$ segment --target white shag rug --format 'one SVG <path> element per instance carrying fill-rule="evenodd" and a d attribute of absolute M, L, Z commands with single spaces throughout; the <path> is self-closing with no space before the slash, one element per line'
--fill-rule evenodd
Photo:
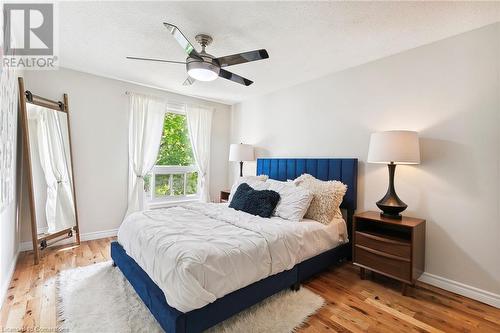
<path fill-rule="evenodd" d="M 112 267 L 111 262 L 104 262 L 98 264 L 62 271 L 57 278 L 57 285 L 58 295 L 57 304 L 59 328 L 66 332 L 77 333 L 100 332 L 143 333 L 164 332 L 161 328 L 125 277 L 117 267 Z M 216 333 L 259 333 L 263 332 L 282 333 L 292 332 L 303 324 L 309 316 L 313 314 L 325 304 L 324 298 L 303 287 L 297 292 L 287 290 L 277 294 L 217 325 L 206 332 Z"/>

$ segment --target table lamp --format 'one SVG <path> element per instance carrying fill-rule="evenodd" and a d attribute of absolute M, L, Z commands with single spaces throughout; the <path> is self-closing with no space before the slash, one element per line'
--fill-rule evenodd
<path fill-rule="evenodd" d="M 388 165 L 389 173 L 389 184 L 387 192 L 383 198 L 375 203 L 382 211 L 381 216 L 396 219 L 401 219 L 400 213 L 406 209 L 407 205 L 397 196 L 394 185 L 394 178 L 396 165 L 401 164 L 420 164 L 420 158 L 418 133 L 413 131 L 405 131 L 397 130 L 393 131 L 378 132 L 371 134 L 367 163 L 384 163 Z"/>
<path fill-rule="evenodd" d="M 239 144 L 231 144 L 230 146 L 229 161 L 235 161 L 240 162 L 240 177 L 244 176 L 243 175 L 243 161 L 254 161 L 255 159 L 253 146 L 247 144 L 243 144 L 241 143 Z"/>

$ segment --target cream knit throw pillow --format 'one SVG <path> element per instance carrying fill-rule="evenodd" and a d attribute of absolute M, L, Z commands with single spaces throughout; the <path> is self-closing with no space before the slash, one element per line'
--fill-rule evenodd
<path fill-rule="evenodd" d="M 340 210 L 340 206 L 347 189 L 346 185 L 339 181 L 325 181 L 319 180 L 308 174 L 304 174 L 294 180 L 296 184 L 305 188 L 312 192 L 314 196 L 308 209 L 304 217 L 307 218 L 312 219 L 324 224 L 328 224 L 335 218 L 342 218 L 342 214 Z"/>

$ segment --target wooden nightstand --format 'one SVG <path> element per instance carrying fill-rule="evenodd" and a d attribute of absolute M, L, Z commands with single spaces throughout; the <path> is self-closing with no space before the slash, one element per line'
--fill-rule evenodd
<path fill-rule="evenodd" d="M 220 191 L 220 203 L 227 203 L 229 199 L 229 197 L 230 191 L 228 190 L 224 190 Z"/>
<path fill-rule="evenodd" d="M 365 268 L 403 282 L 403 296 L 408 285 L 413 285 L 424 270 L 425 258 L 425 220 L 403 216 L 401 220 L 392 219 L 381 217 L 379 212 L 368 211 L 354 215 L 353 232 L 353 263 L 360 267 L 360 278 L 365 279 Z"/>

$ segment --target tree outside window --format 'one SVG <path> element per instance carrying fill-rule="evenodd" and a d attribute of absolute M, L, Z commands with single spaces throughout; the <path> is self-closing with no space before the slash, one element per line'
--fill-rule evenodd
<path fill-rule="evenodd" d="M 173 113 L 167 113 L 165 117 L 159 153 L 156 165 L 185 166 L 194 165 L 195 163 L 187 126 L 187 118 L 185 115 Z"/>
<path fill-rule="evenodd" d="M 187 167 L 195 165 L 195 161 L 189 136 L 187 125 L 187 119 L 185 115 L 176 113 L 167 113 L 165 117 L 160 147 L 156 164 L 157 166 L 176 167 Z M 198 172 L 190 170 L 192 172 L 174 173 L 161 173 L 155 172 L 154 179 L 154 193 L 156 198 L 177 196 L 192 195 L 197 193 L 198 187 Z M 151 179 L 152 178 L 148 177 L 145 191 L 149 192 Z M 170 168 L 162 168 L 167 170 Z"/>

